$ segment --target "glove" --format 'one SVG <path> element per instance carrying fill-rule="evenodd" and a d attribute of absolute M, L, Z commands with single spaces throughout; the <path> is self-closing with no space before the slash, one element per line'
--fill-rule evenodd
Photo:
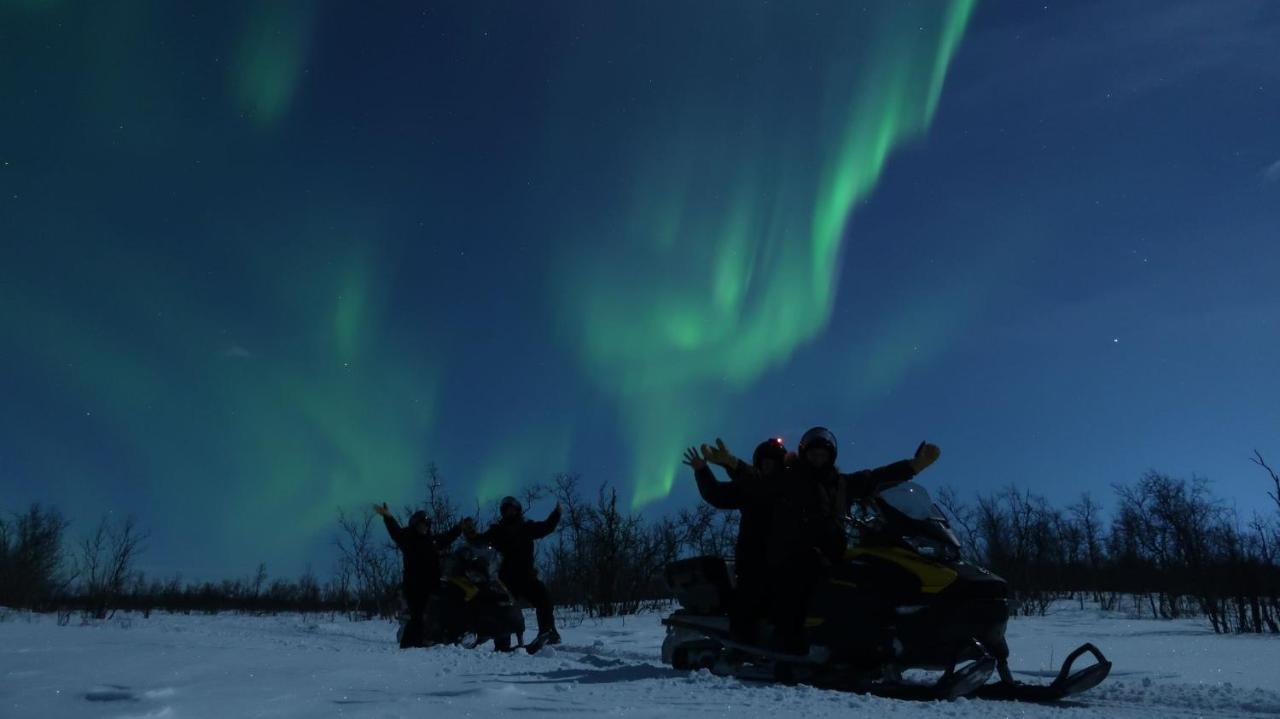
<path fill-rule="evenodd" d="M 918 447 L 911 462 L 913 470 L 917 473 L 922 471 L 936 461 L 940 456 L 940 448 L 923 440 Z"/>
<path fill-rule="evenodd" d="M 706 461 L 728 469 L 736 466 L 738 460 L 727 448 L 722 439 L 717 438 L 715 447 L 704 444 L 701 447 L 703 457 Z"/>

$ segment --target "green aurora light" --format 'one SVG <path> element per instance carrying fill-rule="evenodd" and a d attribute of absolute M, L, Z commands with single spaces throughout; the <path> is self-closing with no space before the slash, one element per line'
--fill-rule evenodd
<path fill-rule="evenodd" d="M 711 406 L 718 391 L 746 391 L 766 370 L 779 365 L 827 326 L 838 282 L 841 249 L 854 206 L 872 192 L 892 151 L 926 132 L 937 107 L 947 69 L 974 7 L 971 0 L 947 2 L 877 4 L 873 13 L 838 5 L 822 19 L 822 37 L 813 41 L 787 24 L 793 19 L 764 12 L 743 36 L 718 37 L 668 63 L 660 81 L 673 88 L 635 133 L 619 138 L 613 149 L 622 159 L 608 170 L 629 181 L 608 187 L 626 199 L 599 204 L 629 208 L 621 221 L 588 216 L 558 266 L 554 284 L 563 322 L 573 332 L 580 359 L 590 376 L 617 399 L 636 454 L 632 471 L 635 506 L 665 497 L 671 490 L 680 448 L 694 437 L 695 419 L 677 410 L 698 399 Z M 784 62 L 724 66 L 724 57 L 751 57 L 779 37 L 792 39 L 777 50 Z M 697 78 L 738 77 L 723 94 Z M 877 375 L 891 379 L 896 373 L 880 368 Z"/>

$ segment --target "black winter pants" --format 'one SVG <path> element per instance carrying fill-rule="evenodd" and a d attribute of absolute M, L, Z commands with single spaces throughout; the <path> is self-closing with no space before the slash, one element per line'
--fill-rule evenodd
<path fill-rule="evenodd" d="M 400 648 L 420 647 L 425 645 L 426 622 L 425 613 L 430 595 L 415 595 L 406 595 L 406 602 L 408 606 L 409 618 L 401 635 Z"/>
<path fill-rule="evenodd" d="M 777 647 L 780 651 L 803 654 L 808 650 L 805 625 L 809 604 L 815 584 L 822 571 L 816 554 L 809 552 L 794 556 L 790 562 L 772 568 L 770 595 L 770 614 L 774 625 Z"/>
<path fill-rule="evenodd" d="M 741 642 L 756 643 L 756 623 L 766 615 L 768 583 L 766 580 L 762 561 L 757 559 L 753 562 L 740 563 L 735 566 L 736 583 L 730 607 L 730 634 Z"/>
<path fill-rule="evenodd" d="M 500 577 L 506 587 L 516 598 L 526 601 L 535 608 L 539 633 L 555 630 L 555 626 L 552 602 L 548 591 L 544 584 L 534 575 L 517 575 Z"/>

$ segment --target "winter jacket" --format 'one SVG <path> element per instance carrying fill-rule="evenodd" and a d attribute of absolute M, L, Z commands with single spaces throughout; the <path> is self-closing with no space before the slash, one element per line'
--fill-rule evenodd
<path fill-rule="evenodd" d="M 440 534 L 421 534 L 408 527 L 401 527 L 394 517 L 384 516 L 384 523 L 388 533 L 401 552 L 403 559 L 403 587 L 410 598 L 423 597 L 434 592 L 439 581 L 441 572 L 439 552 L 450 544 L 459 536 L 461 530 L 459 526 Z"/>
<path fill-rule="evenodd" d="M 841 473 L 834 467 L 817 472 L 801 459 L 787 466 L 782 477 L 767 480 L 760 477 L 751 465 L 739 461 L 734 473 L 744 480 L 743 489 L 745 500 L 771 509 L 765 560 L 771 566 L 781 566 L 809 556 L 815 547 L 832 561 L 844 553 L 844 536 L 841 521 L 854 501 L 868 497 L 877 491 L 910 480 L 915 473 L 907 459 L 878 468 L 850 473 Z"/>
<path fill-rule="evenodd" d="M 536 569 L 534 565 L 534 541 L 542 538 L 554 531 L 560 519 L 560 513 L 557 509 L 552 512 L 545 521 L 538 522 L 521 517 L 505 518 L 492 525 L 484 532 L 468 539 L 472 541 L 488 544 L 501 554 L 502 559 L 499 574 L 505 583 L 509 579 L 517 581 L 536 576 Z"/>
<path fill-rule="evenodd" d="M 738 534 L 735 544 L 735 572 L 739 575 L 760 570 L 764 562 L 768 540 L 772 508 L 767 504 L 756 501 L 756 495 L 747 490 L 754 477 L 738 470 L 730 471 L 731 482 L 718 482 L 709 466 L 705 465 L 695 471 L 695 477 L 700 495 L 711 506 L 720 509 L 740 511 Z"/>

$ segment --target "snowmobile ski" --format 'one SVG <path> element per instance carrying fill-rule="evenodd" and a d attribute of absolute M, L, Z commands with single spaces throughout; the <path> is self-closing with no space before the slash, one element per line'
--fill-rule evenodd
<path fill-rule="evenodd" d="M 1068 655 L 1054 681 L 1047 685 L 1031 684 L 1014 680 L 1006 662 L 1002 662 L 998 667 L 1001 681 L 983 686 L 971 695 L 975 698 L 1044 703 L 1057 701 L 1069 696 L 1081 693 L 1098 685 L 1109 675 L 1112 665 L 1095 645 L 1086 642 Z M 1085 653 L 1091 654 L 1096 661 L 1091 666 L 1072 672 L 1073 663 Z"/>

